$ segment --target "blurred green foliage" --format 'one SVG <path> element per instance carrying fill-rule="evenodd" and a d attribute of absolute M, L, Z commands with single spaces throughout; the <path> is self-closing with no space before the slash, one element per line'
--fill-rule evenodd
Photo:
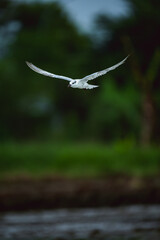
<path fill-rule="evenodd" d="M 141 143 L 148 144 L 155 139 L 159 140 L 160 132 L 159 122 L 160 120 L 160 103 L 158 99 L 160 88 L 160 80 L 159 82 L 160 74 L 160 51 L 159 47 L 160 39 L 159 29 L 160 25 L 160 17 L 159 13 L 160 9 L 160 1 L 154 0 L 144 1 L 146 0 L 127 0 L 131 9 L 131 13 L 129 17 L 111 18 L 105 15 L 98 16 L 97 21 L 97 26 L 104 30 L 103 40 L 97 52 L 97 56 L 103 62 L 106 57 L 103 53 L 105 50 L 108 54 L 116 57 L 121 54 L 122 50 L 123 49 L 131 54 L 130 59 L 130 69 L 129 78 L 123 80 L 119 75 L 119 72 L 115 71 L 116 78 L 123 87 L 128 83 L 130 79 L 135 83 L 139 90 L 141 98 L 139 100 L 140 113 L 139 124 L 139 138 L 141 139 Z M 128 76 L 127 72 L 124 73 Z"/>
<path fill-rule="evenodd" d="M 158 31 L 160 23 L 160 16 L 157 11 L 160 6 L 158 1 L 148 1 L 128 0 L 132 9 L 132 15 L 115 19 L 100 15 L 97 21 L 97 29 L 104 29 L 103 40 L 95 46 L 90 37 L 78 31 L 74 24 L 58 3 L 36 3 L 26 4 L 22 2 L 17 3 L 7 0 L 0 3 L 1 14 L 0 23 L 0 35 L 5 30 L 4 38 L 1 37 L 0 42 L 7 41 L 6 51 L 0 49 L 0 104 L 1 108 L 0 129 L 0 141 L 49 140 L 62 141 L 115 141 L 119 139 L 132 139 L 139 140 L 143 126 L 153 125 L 152 121 L 148 121 L 143 110 L 143 101 L 144 95 L 151 96 L 149 104 L 154 105 L 154 116 L 156 120 L 154 125 L 148 133 L 152 140 L 159 140 L 159 124 L 156 125 L 160 117 L 159 84 L 159 36 Z M 110 66 L 118 62 L 126 56 L 128 52 L 132 52 L 129 61 L 115 71 L 96 80 L 101 85 L 99 89 L 88 91 L 66 88 L 67 82 L 41 76 L 33 72 L 26 66 L 25 61 L 31 61 L 36 65 L 51 72 L 76 78 L 80 78 L 86 75 Z M 148 78 L 152 84 L 142 84 Z M 148 118 L 154 118 L 152 112 Z"/>
<path fill-rule="evenodd" d="M 75 177 L 104 177 L 109 175 L 120 174 L 139 176 L 153 176 L 159 174 L 160 160 L 160 150 L 156 147 L 140 148 L 132 141 L 127 140 L 127 141 L 116 142 L 113 144 L 106 147 L 104 144 L 86 143 L 81 144 L 75 143 L 58 144 L 52 143 L 36 143 L 34 142 L 17 144 L 15 143 L 9 143 L 3 144 L 3 148 L 0 149 L 0 173 L 1 177 L 16 176 L 20 176 L 24 175 L 32 177 L 40 177 L 49 175 Z"/>
<path fill-rule="evenodd" d="M 81 78 L 85 72 L 85 66 L 90 50 L 90 42 L 88 38 L 80 34 L 61 9 L 57 4 L 18 4 L 12 17 L 9 21 L 19 21 L 21 28 L 16 37 L 15 41 L 9 47 L 9 53 L 0 61 L 1 79 L 1 83 L 0 94 L 2 110 L 1 127 L 1 139 L 20 139 L 50 136 L 50 131 L 52 136 L 57 133 L 61 135 L 61 131 L 65 137 L 64 130 L 74 115 L 78 119 L 82 107 L 85 103 L 85 97 L 78 93 L 67 90 L 65 82 L 54 79 L 45 78 L 30 71 L 26 65 L 24 60 L 32 61 L 46 69 L 58 73 L 75 77 L 80 73 Z M 67 134 L 72 129 L 67 129 Z M 77 110 L 74 114 L 75 107 Z"/>

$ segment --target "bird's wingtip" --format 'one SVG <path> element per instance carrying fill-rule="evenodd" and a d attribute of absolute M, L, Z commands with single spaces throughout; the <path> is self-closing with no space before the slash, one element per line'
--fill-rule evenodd
<path fill-rule="evenodd" d="M 128 56 L 122 61 L 125 62 L 130 56 L 130 54 L 126 55 Z"/>
<path fill-rule="evenodd" d="M 26 61 L 24 62 L 28 65 L 32 64 L 30 62 Z"/>

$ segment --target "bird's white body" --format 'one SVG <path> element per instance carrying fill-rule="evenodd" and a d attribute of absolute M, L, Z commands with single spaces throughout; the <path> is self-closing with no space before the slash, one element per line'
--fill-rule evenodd
<path fill-rule="evenodd" d="M 88 81 L 96 78 L 103 75 L 112 70 L 113 70 L 122 64 L 127 60 L 128 56 L 125 59 L 120 62 L 116 64 L 111 67 L 108 68 L 101 71 L 96 72 L 92 74 L 88 75 L 83 78 L 79 79 L 74 79 L 67 77 L 54 74 L 51 73 L 43 70 L 37 67 L 31 63 L 27 62 L 26 63 L 32 70 L 41 74 L 47 76 L 54 78 L 57 78 L 69 81 L 69 85 L 68 86 L 73 88 L 86 89 L 92 89 L 98 87 L 98 85 L 94 85 L 88 84 Z"/>
<path fill-rule="evenodd" d="M 98 87 L 97 85 L 93 85 L 89 84 L 86 82 L 82 82 L 81 79 L 76 79 L 72 81 L 71 81 L 68 86 L 73 88 L 86 89 L 92 89 Z"/>

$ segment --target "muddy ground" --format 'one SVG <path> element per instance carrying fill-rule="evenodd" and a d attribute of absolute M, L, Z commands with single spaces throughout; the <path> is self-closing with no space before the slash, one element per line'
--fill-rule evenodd
<path fill-rule="evenodd" d="M 28 177 L 19 177 L 10 179 L 0 180 L 0 211 L 7 211 L 30 210 L 62 208 L 92 207 L 116 206 L 134 204 L 160 204 L 160 176 L 143 178 L 122 176 L 115 176 L 113 177 L 108 177 L 101 179 L 74 179 L 55 177 L 48 177 L 40 179 L 35 179 Z"/>

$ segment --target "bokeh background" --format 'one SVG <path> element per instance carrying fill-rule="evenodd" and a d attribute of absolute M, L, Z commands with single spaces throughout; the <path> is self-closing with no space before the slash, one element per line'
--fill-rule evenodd
<path fill-rule="evenodd" d="M 6 0 L 0 2 L 0 136 L 0 167 L 1 177 L 15 175 L 42 175 L 97 176 L 103 176 L 108 174 L 119 173 L 138 175 L 152 175 L 159 174 L 160 158 L 159 144 L 160 140 L 160 46 L 160 36 L 159 32 L 160 22 L 160 0 L 142 0 L 82 1 L 78 0 L 44 1 L 28 0 L 22 1 Z M 65 81 L 46 77 L 35 73 L 28 68 L 25 62 L 27 60 L 44 69 L 54 73 L 74 78 L 80 78 L 84 76 L 113 65 L 125 58 L 130 53 L 130 57 L 124 65 L 102 77 L 95 79 L 94 83 L 101 86 L 90 91 L 68 88 Z"/>

